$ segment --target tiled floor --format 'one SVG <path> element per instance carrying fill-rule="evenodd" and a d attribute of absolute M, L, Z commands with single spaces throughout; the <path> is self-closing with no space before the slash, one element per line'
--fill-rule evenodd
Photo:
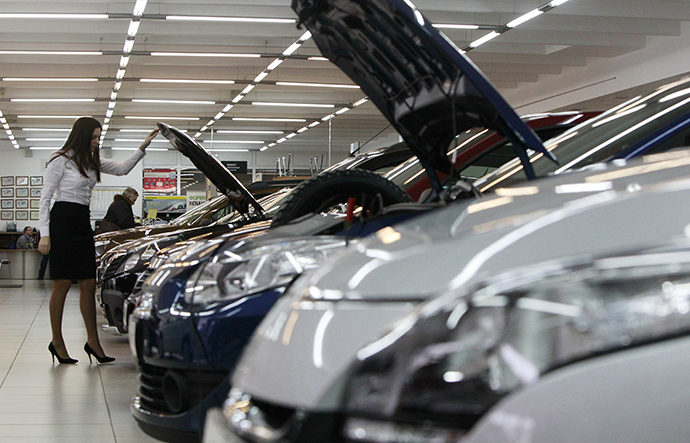
<path fill-rule="evenodd" d="M 101 340 L 106 353 L 117 358 L 114 363 L 102 365 L 90 364 L 87 356 L 83 350 L 86 335 L 78 306 L 79 293 L 75 284 L 68 295 L 63 322 L 63 332 L 71 357 L 80 360 L 76 365 L 53 364 L 47 348 L 51 338 L 48 305 L 51 282 L 34 280 L 18 281 L 0 280 L 0 443 L 59 443 L 63 442 L 122 443 L 158 442 L 141 431 L 129 412 L 129 402 L 136 389 L 136 369 L 132 361 L 126 336 L 114 336 L 102 333 Z M 105 323 L 99 312 L 99 324 Z"/>

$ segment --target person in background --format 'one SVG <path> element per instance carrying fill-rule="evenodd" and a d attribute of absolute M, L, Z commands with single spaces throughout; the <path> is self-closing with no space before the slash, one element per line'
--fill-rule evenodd
<path fill-rule="evenodd" d="M 131 228 L 136 227 L 132 207 L 138 197 L 138 192 L 133 188 L 129 187 L 120 194 L 116 194 L 113 201 L 109 207 L 105 216 L 96 232 L 99 233 Z"/>
<path fill-rule="evenodd" d="M 89 205 L 93 188 L 100 181 L 101 173 L 126 176 L 145 155 L 145 150 L 159 131 L 155 129 L 149 133 L 138 149 L 122 163 L 100 158 L 99 147 L 102 127 L 99 121 L 91 117 L 82 117 L 76 120 L 64 146 L 52 155 L 47 164 L 39 207 L 39 230 L 42 234 L 38 248 L 41 253 L 50 255 L 50 272 L 53 282 L 49 306 L 52 336 L 48 349 L 54 359 L 58 359 L 59 363 L 75 364 L 78 360 L 70 358 L 62 333 L 62 319 L 66 297 L 74 279 L 78 282 L 80 294 L 80 309 L 87 333 L 87 340 L 83 348 L 91 360 L 92 355 L 100 363 L 112 362 L 114 358 L 106 356 L 99 339 L 96 321 L 95 282 L 96 269 L 94 240 L 91 226 Z M 50 203 L 55 193 L 56 201 L 51 210 Z"/>
<path fill-rule="evenodd" d="M 16 242 L 16 249 L 35 249 L 34 239 L 33 232 L 33 228 L 30 226 L 26 226 L 23 231 L 22 235 Z"/>

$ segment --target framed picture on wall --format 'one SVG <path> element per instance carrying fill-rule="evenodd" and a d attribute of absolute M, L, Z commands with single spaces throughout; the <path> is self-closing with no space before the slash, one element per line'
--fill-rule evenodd
<path fill-rule="evenodd" d="M 16 209 L 28 209 L 29 207 L 29 201 L 26 199 L 22 199 L 20 200 L 16 200 L 16 201 L 15 205 Z"/>
<path fill-rule="evenodd" d="M 8 199 L 2 199 L 4 200 L 0 200 L 0 209 L 14 209 L 14 200 Z"/>
<path fill-rule="evenodd" d="M 4 198 L 10 197 L 14 197 L 14 188 L 2 188 L 1 192 L 1 196 Z"/>
<path fill-rule="evenodd" d="M 28 186 L 29 182 L 29 180 L 28 176 L 17 176 L 16 179 L 16 186 Z"/>
<path fill-rule="evenodd" d="M 30 220 L 39 220 L 39 211 L 30 211 Z"/>
<path fill-rule="evenodd" d="M 40 201 L 39 199 L 31 199 L 30 202 L 30 208 L 33 209 L 39 209 Z"/>
<path fill-rule="evenodd" d="M 14 177 L 12 176 L 2 176 L 0 180 L 0 184 L 3 186 L 14 186 Z"/>
<path fill-rule="evenodd" d="M 30 179 L 30 185 L 33 186 L 42 186 L 43 184 L 43 177 L 41 176 L 31 176 Z"/>
<path fill-rule="evenodd" d="M 14 215 L 13 211 L 1 211 L 0 215 L 0 219 L 3 220 L 12 220 L 14 219 Z"/>
<path fill-rule="evenodd" d="M 29 189 L 27 188 L 17 188 L 16 191 L 16 197 L 19 198 L 25 198 L 29 196 Z"/>
<path fill-rule="evenodd" d="M 41 188 L 31 188 L 30 191 L 30 197 L 34 198 L 35 197 L 40 197 L 41 195 Z"/>
<path fill-rule="evenodd" d="M 28 212 L 29 211 L 23 210 L 19 211 L 15 211 L 15 219 L 18 220 L 28 220 L 29 215 Z"/>

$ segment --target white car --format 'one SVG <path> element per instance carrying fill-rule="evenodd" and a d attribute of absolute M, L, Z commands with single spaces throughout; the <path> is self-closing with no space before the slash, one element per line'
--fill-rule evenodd
<path fill-rule="evenodd" d="M 454 205 L 383 231 L 332 259 L 312 274 L 300 278 L 265 319 L 250 342 L 231 379 L 232 390 L 224 409 L 207 414 L 205 442 L 307 441 L 312 432 L 325 433 L 324 441 L 423 441 L 431 435 L 443 435 L 439 442 L 454 441 L 467 432 L 498 401 L 512 391 L 501 386 L 493 393 L 489 386 L 461 385 L 467 389 L 483 389 L 491 401 L 475 408 L 468 418 L 453 407 L 463 401 L 462 392 L 444 402 L 425 402 L 423 386 L 410 397 L 405 390 L 410 375 L 423 366 L 419 361 L 410 361 L 416 347 L 433 349 L 434 330 L 423 327 L 422 319 L 439 310 L 454 311 L 480 284 L 512 270 L 510 284 L 529 283 L 533 272 L 543 272 L 543 268 L 525 265 L 590 258 L 656 246 L 690 234 L 690 206 L 678 203 L 690 198 L 690 152 L 680 151 L 628 162 L 624 165 L 598 165 L 589 170 L 562 175 L 524 186 L 500 189 L 495 197 L 467 205 Z M 496 339 L 480 329 L 471 339 L 489 343 Z M 405 363 L 398 372 L 379 362 L 396 362 L 390 353 Z M 416 414 L 400 414 L 403 399 L 406 407 L 419 402 Z M 526 367 L 533 383 L 543 374 Z M 454 375 L 460 382 L 467 369 L 463 367 Z M 621 336 L 621 348 L 633 344 Z M 578 356 L 583 359 L 598 355 L 594 352 Z M 521 383 L 511 383 L 510 388 L 522 388 Z M 447 415 L 436 413 L 447 405 Z M 478 358 L 474 363 L 479 366 L 487 362 Z M 558 307 L 559 301 L 542 305 Z M 451 337 L 462 342 L 465 336 Z"/>

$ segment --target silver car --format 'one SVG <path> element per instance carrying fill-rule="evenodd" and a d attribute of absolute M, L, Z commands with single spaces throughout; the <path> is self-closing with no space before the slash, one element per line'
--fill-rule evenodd
<path fill-rule="evenodd" d="M 678 203 L 690 198 L 690 152 L 679 151 L 617 165 L 594 165 L 590 170 L 561 175 L 534 184 L 499 190 L 496 196 L 472 204 L 452 206 L 379 233 L 298 280 L 260 326 L 250 342 L 231 380 L 233 389 L 224 409 L 207 415 L 205 441 L 307 441 L 311 432 L 324 433 L 323 441 L 424 441 L 438 433 L 440 442 L 455 441 L 467 432 L 502 396 L 523 385 L 514 380 L 506 386 L 480 378 L 462 388 L 482 390 L 489 400 L 465 411 L 453 409 L 464 400 L 460 394 L 445 402 L 427 401 L 423 394 L 434 396 L 433 389 L 407 392 L 406 376 L 414 373 L 421 361 L 409 361 L 415 350 L 444 353 L 441 345 L 434 350 L 434 330 L 421 327 L 422 320 L 437 312 L 462 312 L 454 308 L 465 301 L 481 283 L 513 270 L 511 283 L 529 281 L 531 271 L 520 271 L 525 265 L 610 254 L 662 244 L 689 234 L 690 208 Z M 486 360 L 469 358 L 458 372 L 465 374 Z M 470 339 L 488 343 L 496 338 L 479 329 Z M 397 358 L 407 363 L 397 373 L 391 365 Z M 405 414 L 404 406 L 421 405 L 415 414 Z M 596 350 L 578 356 L 585 359 L 596 355 Z M 535 371 L 530 380 L 536 382 L 543 373 Z M 557 309 L 559 301 L 541 304 Z M 446 415 L 438 413 L 437 408 L 447 407 Z"/>

